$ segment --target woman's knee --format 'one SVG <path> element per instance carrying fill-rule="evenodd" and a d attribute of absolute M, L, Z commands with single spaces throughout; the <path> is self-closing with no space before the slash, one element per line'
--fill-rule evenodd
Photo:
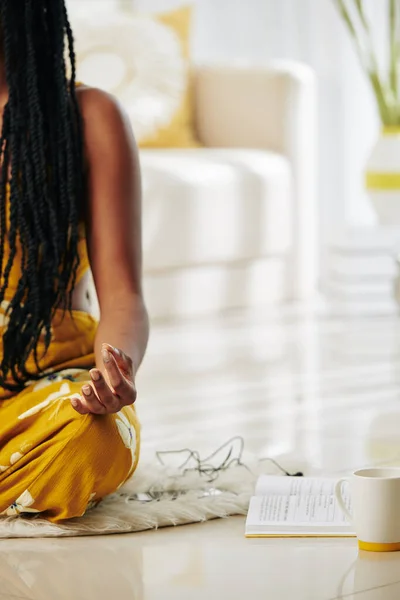
<path fill-rule="evenodd" d="M 107 415 L 87 415 L 85 425 L 81 428 L 73 442 L 73 460 L 77 460 L 81 457 L 85 457 L 84 469 L 105 488 L 108 484 L 113 488 L 122 484 L 133 470 L 137 463 L 139 448 L 139 441 L 136 427 L 123 412 L 117 414 Z"/>

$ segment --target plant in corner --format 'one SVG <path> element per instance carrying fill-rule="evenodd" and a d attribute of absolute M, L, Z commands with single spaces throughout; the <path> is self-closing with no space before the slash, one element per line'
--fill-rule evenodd
<path fill-rule="evenodd" d="M 376 100 L 382 127 L 380 134 L 368 161 L 366 171 L 366 186 L 381 225 L 400 225 L 400 97 L 399 93 L 400 63 L 400 0 L 377 0 L 387 13 L 388 35 L 385 50 L 386 69 L 380 68 L 373 40 L 373 28 L 368 17 L 364 0 L 334 0 L 337 7 L 351 36 L 362 66 L 368 78 Z"/>

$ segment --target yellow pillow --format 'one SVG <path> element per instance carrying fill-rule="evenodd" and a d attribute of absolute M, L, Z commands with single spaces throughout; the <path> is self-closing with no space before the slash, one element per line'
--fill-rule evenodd
<path fill-rule="evenodd" d="M 179 40 L 186 65 L 186 90 L 183 99 L 179 108 L 168 125 L 159 129 L 156 133 L 139 141 L 140 148 L 165 148 L 196 147 L 199 145 L 196 139 L 194 123 L 194 112 L 193 89 L 191 78 L 189 60 L 192 11 L 192 7 L 183 7 L 168 13 L 153 16 L 155 20 L 171 29 L 176 35 Z"/>

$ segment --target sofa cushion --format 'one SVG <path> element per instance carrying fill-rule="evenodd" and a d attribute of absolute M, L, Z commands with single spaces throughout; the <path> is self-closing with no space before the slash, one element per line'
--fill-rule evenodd
<path fill-rule="evenodd" d="M 143 233 L 145 272 L 152 273 L 169 269 L 177 269 L 195 265 L 205 265 L 234 263 L 258 258 L 285 254 L 291 246 L 291 198 L 292 194 L 291 171 L 289 161 L 281 155 L 262 150 L 212 149 L 201 148 L 189 150 L 140 150 L 144 196 L 143 209 Z"/>

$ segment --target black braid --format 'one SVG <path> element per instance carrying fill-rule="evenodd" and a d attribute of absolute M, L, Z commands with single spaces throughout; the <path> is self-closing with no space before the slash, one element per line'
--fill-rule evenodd
<path fill-rule="evenodd" d="M 6 197 L 7 192 L 8 180 L 9 148 L 3 134 L 0 141 L 0 150 L 1 154 L 4 158 L 1 169 L 0 192 L 2 198 Z M 6 203 L 1 201 L 0 208 L 0 273 L 3 273 L 4 255 L 4 246 L 6 231 Z M 3 117 L 4 125 L 3 131 L 9 129 L 9 110 L 5 108 Z"/>
<path fill-rule="evenodd" d="M 0 264 L 2 279 L 0 290 L 0 303 L 4 302 L 19 243 L 22 249 L 22 275 L 7 309 L 7 324 L 3 337 L 3 356 L 0 366 L 0 386 L 11 391 L 19 391 L 27 381 L 40 377 L 38 343 L 43 341 L 47 352 L 51 342 L 51 325 L 56 309 L 71 310 L 73 290 L 79 265 L 78 243 L 83 197 L 85 189 L 82 123 L 75 91 L 75 58 L 73 37 L 64 0 L 1 0 L 0 8 L 4 61 L 9 96 L 3 117 L 3 126 L 0 142 L 1 162 L 0 185 Z M 37 370 L 29 373 L 26 364 L 30 356 L 34 357 Z M 72 76 L 68 79 L 65 55 L 66 42 Z M 8 192 L 10 208 L 8 230 L 6 214 Z M 10 249 L 8 260 L 4 260 L 6 243 Z"/>

